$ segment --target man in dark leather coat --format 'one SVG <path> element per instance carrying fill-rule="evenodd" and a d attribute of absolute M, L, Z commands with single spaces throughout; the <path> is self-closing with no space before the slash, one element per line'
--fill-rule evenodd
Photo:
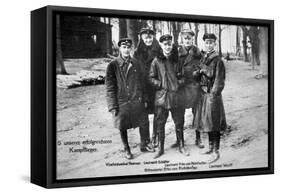
<path fill-rule="evenodd" d="M 177 139 L 179 140 L 179 151 L 186 156 L 190 155 L 186 149 L 185 150 L 183 129 L 184 123 L 184 115 L 185 109 L 183 105 L 183 101 L 180 95 L 179 90 L 184 85 L 184 80 L 180 74 L 181 70 L 179 69 L 177 52 L 176 54 L 172 52 L 173 47 L 171 35 L 164 35 L 160 37 L 159 41 L 162 49 L 162 53 L 153 60 L 150 71 L 149 78 L 150 76 L 150 81 L 156 90 L 155 99 L 155 104 L 156 126 L 158 133 L 159 138 L 159 142 L 158 151 L 154 158 L 157 158 L 164 154 L 165 125 L 170 111 L 175 124 L 176 132 Z"/>
<path fill-rule="evenodd" d="M 118 44 L 120 52 L 119 56 L 111 62 L 109 64 L 106 71 L 106 97 L 109 111 L 113 114 L 114 126 L 120 130 L 120 134 L 122 142 L 124 147 L 125 153 L 125 157 L 128 159 L 132 159 L 133 157 L 129 146 L 127 133 L 127 129 L 133 128 L 140 127 L 141 148 L 140 148 L 142 152 L 153 152 L 154 150 L 148 145 L 149 139 L 149 135 L 147 140 L 147 134 L 149 134 L 149 125 L 148 115 L 145 110 L 146 102 L 146 94 L 143 86 L 142 79 L 141 70 L 140 72 L 138 61 L 130 57 L 131 48 L 132 44 L 132 40 L 127 38 L 119 40 Z"/>
<path fill-rule="evenodd" d="M 200 66 L 200 70 L 194 73 L 200 77 L 201 97 L 197 107 L 195 121 L 197 128 L 203 131 L 208 133 L 209 141 L 209 149 L 203 154 L 207 154 L 211 156 L 209 162 L 211 163 L 217 161 L 220 157 L 219 149 L 220 147 L 220 138 L 221 134 L 227 127 L 224 108 L 222 96 L 222 92 L 224 88 L 225 84 L 225 68 L 224 63 L 221 59 L 219 55 L 215 50 L 216 40 L 216 36 L 213 34 L 205 34 L 203 37 L 206 49 L 206 53 L 202 60 Z"/>

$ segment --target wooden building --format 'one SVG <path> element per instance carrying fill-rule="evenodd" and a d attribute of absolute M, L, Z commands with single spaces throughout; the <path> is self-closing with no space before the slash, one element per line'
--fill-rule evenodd
<path fill-rule="evenodd" d="M 106 55 L 107 53 L 111 53 L 112 49 L 112 36 L 111 25 L 101 22 L 99 17 L 83 16 L 75 16 L 61 15 L 61 42 L 63 57 L 64 59 L 73 58 L 91 58 L 102 57 Z"/>

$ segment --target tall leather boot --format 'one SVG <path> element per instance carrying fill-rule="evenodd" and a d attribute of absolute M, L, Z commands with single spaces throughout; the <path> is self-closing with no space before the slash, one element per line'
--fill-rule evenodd
<path fill-rule="evenodd" d="M 190 155 L 189 151 L 185 148 L 184 141 L 184 136 L 183 129 L 177 129 L 176 132 L 177 138 L 179 141 L 178 140 L 179 144 L 179 152 L 185 156 L 189 156 Z"/>
<path fill-rule="evenodd" d="M 171 148 L 175 148 L 179 147 L 179 142 L 178 135 L 176 135 L 176 142 L 174 142 L 171 146 Z"/>
<path fill-rule="evenodd" d="M 129 159 L 129 160 L 133 158 L 133 156 L 130 150 L 129 143 L 128 144 L 128 139 L 127 130 L 120 130 L 120 134 L 121 138 L 124 148 L 124 154 L 125 152 L 124 157 L 128 159 Z"/>
<path fill-rule="evenodd" d="M 154 113 L 153 124 L 153 129 L 152 138 L 152 142 L 151 142 L 153 147 L 155 148 L 158 147 L 159 143 L 159 139 L 157 130 L 156 123 L 155 115 Z"/>
<path fill-rule="evenodd" d="M 140 139 L 141 143 L 140 144 L 140 151 L 143 152 L 153 152 L 155 151 L 153 147 L 150 145 L 149 134 L 149 124 L 146 126 L 139 127 Z"/>
<path fill-rule="evenodd" d="M 214 150 L 214 136 L 213 132 L 209 132 L 208 134 L 209 144 L 209 149 L 206 151 L 202 153 L 204 154 L 212 154 Z"/>
<path fill-rule="evenodd" d="M 220 145 L 220 133 L 218 132 L 214 132 L 214 150 L 212 158 L 209 160 L 209 163 L 213 163 L 217 161 L 218 159 L 219 161 L 220 155 L 219 151 Z"/>
<path fill-rule="evenodd" d="M 196 130 L 196 137 L 195 144 L 198 148 L 203 149 L 204 148 L 204 144 L 203 146 L 200 135 L 200 132 Z"/>
<path fill-rule="evenodd" d="M 159 143 L 157 152 L 155 156 L 154 155 L 154 159 L 158 158 L 164 154 L 164 146 L 165 134 L 165 130 L 163 127 L 158 133 Z"/>

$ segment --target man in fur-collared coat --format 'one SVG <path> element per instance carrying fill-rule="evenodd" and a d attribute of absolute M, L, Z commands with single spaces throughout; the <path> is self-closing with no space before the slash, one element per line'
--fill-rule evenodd
<path fill-rule="evenodd" d="M 118 44 L 120 51 L 120 55 L 116 59 L 109 63 L 106 72 L 106 97 L 109 111 L 112 113 L 113 118 L 115 127 L 120 130 L 120 134 L 122 142 L 124 147 L 125 152 L 125 156 L 128 160 L 133 158 L 129 145 L 127 133 L 127 129 L 133 128 L 140 127 L 141 151 L 144 152 L 153 152 L 154 150 L 149 145 L 149 124 L 148 115 L 145 110 L 146 102 L 146 94 L 143 85 L 140 71 L 138 61 L 130 57 L 132 43 L 131 39 L 126 38 L 120 40 Z"/>
<path fill-rule="evenodd" d="M 160 54 L 161 49 L 159 44 L 155 37 L 155 33 L 152 29 L 146 28 L 142 28 L 139 33 L 140 37 L 137 47 L 134 53 L 134 58 L 135 58 L 139 61 L 143 79 L 145 90 L 146 88 L 147 96 L 147 105 L 148 103 L 147 110 L 146 108 L 148 114 L 152 114 L 154 115 L 153 120 L 153 128 L 152 139 L 152 143 L 154 147 L 157 147 L 158 143 L 158 138 L 156 129 L 155 124 L 155 112 L 154 108 L 155 94 L 155 90 L 151 83 L 149 81 L 149 73 L 151 65 L 152 62 L 154 58 Z"/>
<path fill-rule="evenodd" d="M 196 110 L 195 123 L 196 127 L 204 132 L 208 132 L 209 144 L 209 148 L 204 154 L 212 155 L 209 161 L 211 163 L 217 161 L 220 157 L 219 151 L 220 145 L 220 139 L 221 133 L 227 128 L 223 101 L 222 96 L 222 92 L 224 88 L 225 84 L 225 68 L 224 63 L 217 52 L 215 50 L 216 40 L 216 36 L 213 34 L 205 34 L 203 37 L 206 49 L 206 53 L 201 62 L 200 69 L 193 74 L 200 77 L 201 97 Z"/>
<path fill-rule="evenodd" d="M 183 104 L 182 96 L 180 94 L 180 90 L 184 83 L 184 79 L 182 78 L 181 71 L 178 64 L 178 54 L 172 51 L 177 51 L 177 47 L 173 50 L 172 36 L 168 34 L 161 36 L 159 40 L 162 49 L 162 53 L 153 60 L 150 71 L 149 76 L 151 84 L 155 87 L 156 91 L 155 96 L 155 113 L 156 127 L 159 137 L 159 141 L 158 150 L 154 158 L 158 158 L 164 154 L 165 130 L 165 125 L 170 111 L 175 124 L 176 134 L 177 139 L 179 143 L 179 152 L 186 156 L 189 156 L 189 153 L 185 146 L 184 141 L 183 124 L 184 126 L 184 114 L 185 110 Z"/>

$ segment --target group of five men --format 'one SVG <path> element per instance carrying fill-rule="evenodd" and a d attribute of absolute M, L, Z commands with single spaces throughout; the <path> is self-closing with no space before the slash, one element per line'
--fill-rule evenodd
<path fill-rule="evenodd" d="M 210 154 L 213 162 L 219 159 L 219 146 L 221 133 L 226 127 L 224 108 L 221 93 L 224 87 L 225 75 L 225 68 L 223 62 L 215 50 L 216 42 L 216 36 L 213 34 L 204 34 L 203 38 L 205 45 L 205 53 L 202 53 L 193 43 L 195 33 L 191 30 L 182 30 L 181 35 L 183 45 L 178 47 L 173 43 L 171 35 L 167 34 L 161 36 L 158 43 L 155 37 L 155 32 L 148 28 L 144 28 L 139 32 L 140 38 L 132 57 L 132 40 L 128 38 L 121 39 L 118 43 L 120 53 L 118 57 L 109 63 L 106 72 L 106 95 L 109 111 L 112 113 L 115 127 L 119 129 L 121 138 L 124 148 L 125 157 L 129 160 L 133 158 L 128 141 L 127 129 L 139 127 L 140 137 L 140 150 L 143 152 L 155 152 L 154 148 L 158 148 L 154 158 L 158 158 L 164 154 L 165 130 L 165 125 L 170 112 L 175 125 L 176 137 L 177 141 L 173 146 L 179 147 L 179 152 L 185 156 L 190 156 L 189 152 L 185 145 L 184 136 L 184 121 L 185 109 L 192 108 L 193 116 L 193 125 L 196 130 L 196 137 L 195 144 L 200 148 L 204 148 L 200 136 L 200 132 L 207 132 L 209 139 L 209 149 L 204 152 L 204 154 Z M 152 139 L 150 139 L 149 124 L 148 114 L 153 114 L 153 130 Z"/>

